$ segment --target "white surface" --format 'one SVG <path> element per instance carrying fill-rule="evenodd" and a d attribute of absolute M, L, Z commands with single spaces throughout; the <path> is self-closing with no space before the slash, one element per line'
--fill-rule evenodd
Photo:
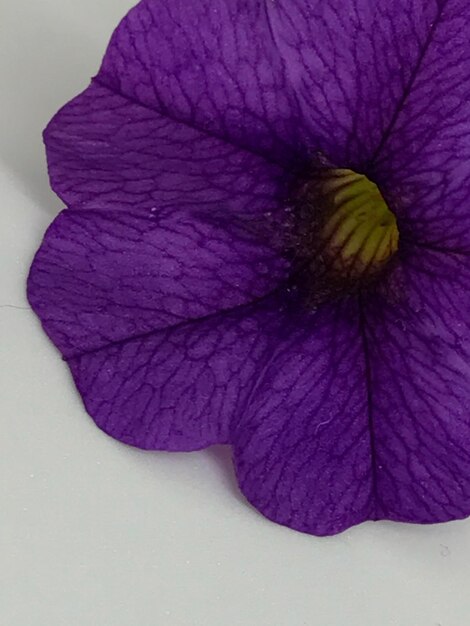
<path fill-rule="evenodd" d="M 46 227 L 62 205 L 48 189 L 40 131 L 57 108 L 82 89 L 95 72 L 113 27 L 131 4 L 129 0 L 0 0 L 0 374 L 0 625 L 11 626 L 468 626 L 470 622 L 470 522 L 462 522 L 430 527 L 369 523 L 334 538 L 318 539 L 279 527 L 257 514 L 237 493 L 227 451 L 222 448 L 191 454 L 144 453 L 118 444 L 100 432 L 86 415 L 64 364 L 41 330 L 24 297 L 24 283 L 30 261 Z"/>

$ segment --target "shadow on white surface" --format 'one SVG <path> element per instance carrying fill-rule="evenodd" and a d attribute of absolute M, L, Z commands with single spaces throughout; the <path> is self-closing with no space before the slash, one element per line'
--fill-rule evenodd
<path fill-rule="evenodd" d="M 239 489 L 233 465 L 231 448 L 228 446 L 219 445 L 217 446 L 213 446 L 204 451 L 203 452 L 213 464 L 222 477 L 224 486 L 231 495 L 248 506 L 250 506 L 245 498 Z"/>

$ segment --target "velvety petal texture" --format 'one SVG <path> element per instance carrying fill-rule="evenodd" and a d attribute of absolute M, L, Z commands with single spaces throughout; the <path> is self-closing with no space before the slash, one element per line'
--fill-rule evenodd
<path fill-rule="evenodd" d="M 217 209 L 244 215 L 258 215 L 276 210 L 281 206 L 290 182 L 289 175 L 282 169 L 253 154 L 237 148 L 131 101 L 97 84 L 92 84 L 88 89 L 63 108 L 51 121 L 45 132 L 49 171 L 52 186 L 65 203 L 75 209 L 87 208 L 120 210 L 147 215 L 151 212 L 164 208 Z"/>
<path fill-rule="evenodd" d="M 263 241 L 266 234 L 250 230 L 245 223 L 226 219 L 225 215 L 178 211 L 164 211 L 148 217 L 119 212 L 85 210 L 63 212 L 50 227 L 33 263 L 28 290 L 30 302 L 42 319 L 45 330 L 66 356 L 93 350 L 110 343 L 123 340 L 249 302 L 270 292 L 287 276 L 288 263 Z"/>
<path fill-rule="evenodd" d="M 198 449 L 212 444 L 229 442 L 231 421 L 243 411 L 256 383 L 258 370 L 269 357 L 271 351 L 282 331 L 281 318 L 273 304 L 279 305 L 279 301 L 269 298 L 266 303 L 242 307 L 227 313 L 220 313 L 203 320 L 195 320 L 81 355 L 76 356 L 68 361 L 88 411 L 102 429 L 117 439 L 142 448 L 184 451 Z"/>
<path fill-rule="evenodd" d="M 375 177 L 387 193 L 399 218 L 402 234 L 410 239 L 451 250 L 470 252 L 470 48 L 467 35 L 470 30 L 470 4 L 465 0 L 449 0 L 440 2 L 439 14 L 430 30 L 417 67 L 399 108 L 375 158 Z"/>
<path fill-rule="evenodd" d="M 337 533 L 352 525 L 370 518 L 374 508 L 371 466 L 371 442 L 369 426 L 367 388 L 365 381 L 365 363 L 360 328 L 359 306 L 355 298 L 336 305 L 326 305 L 304 317 L 295 316 L 286 318 L 270 359 L 259 372 L 257 383 L 251 398 L 232 430 L 232 439 L 237 472 L 241 487 L 248 499 L 269 518 L 299 530 L 320 535 Z"/>
<path fill-rule="evenodd" d="M 248 500 L 268 518 L 298 530 L 319 535 L 334 534 L 362 521 L 383 519 L 429 523 L 470 516 L 470 44 L 470 8 L 466 0 L 324 0 L 142 0 L 116 29 L 101 67 L 91 86 L 60 110 L 44 132 L 51 185 L 67 205 L 48 230 L 33 263 L 28 282 L 28 299 L 70 367 L 87 410 L 101 429 L 125 443 L 153 450 L 194 450 L 216 443 L 231 444 L 239 483 Z M 396 218 L 400 234 L 398 251 L 378 283 L 326 301 L 321 281 L 301 284 L 303 269 L 295 265 L 295 197 L 314 165 L 352 169 L 375 182 Z"/>
<path fill-rule="evenodd" d="M 375 513 L 379 517 L 403 521 L 434 522 L 464 517 L 470 513 L 470 256 L 437 252 L 419 248 L 405 250 L 402 266 L 397 269 L 388 295 L 368 300 L 365 305 L 365 325 L 367 354 L 370 379 L 370 408 L 374 446 Z"/>
<path fill-rule="evenodd" d="M 314 2 L 303 0 L 211 0 L 143 0 L 122 22 L 114 34 L 97 80 L 111 89 L 162 113 L 285 163 L 296 162 L 322 150 L 331 160 L 354 165 L 364 164 L 377 146 L 395 111 L 418 62 L 430 29 L 439 12 L 439 1 L 405 0 L 355 0 L 347 5 L 341 0 Z"/>
<path fill-rule="evenodd" d="M 193 450 L 215 443 L 233 443 L 238 478 L 244 494 L 268 517 L 297 529 L 318 534 L 331 534 L 368 518 L 374 505 L 371 487 L 370 458 L 370 435 L 367 410 L 367 391 L 364 382 L 365 363 L 362 350 L 357 301 L 347 302 L 341 308 L 324 306 L 315 314 L 297 314 L 283 304 L 284 294 L 278 293 L 257 304 L 188 323 L 71 358 L 69 364 L 88 411 L 104 431 L 127 443 L 148 449 Z"/>
<path fill-rule="evenodd" d="M 110 89 L 165 115 L 281 161 L 293 157 L 301 146 L 299 127 L 297 132 L 292 121 L 300 120 L 298 103 L 289 83 L 284 60 L 272 36 L 267 3 L 263 0 L 210 0 L 143 0 L 129 13 L 115 31 L 96 81 Z"/>
<path fill-rule="evenodd" d="M 333 163 L 359 169 L 365 169 L 401 103 L 403 95 L 414 75 L 430 30 L 439 13 L 439 0 L 354 0 L 347 2 L 340 0 L 314 2 L 303 0 L 279 0 L 275 2 L 260 1 L 266 5 L 274 40 L 284 60 L 290 87 L 294 90 L 301 111 L 303 142 L 312 152 L 322 151 Z"/>

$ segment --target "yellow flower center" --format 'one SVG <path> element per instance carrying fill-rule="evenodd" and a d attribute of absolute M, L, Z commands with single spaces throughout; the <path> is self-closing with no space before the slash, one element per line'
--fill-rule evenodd
<path fill-rule="evenodd" d="M 328 171 L 321 183 L 321 195 L 328 209 L 320 232 L 321 252 L 326 263 L 332 272 L 342 278 L 355 280 L 372 276 L 383 268 L 398 248 L 399 233 L 395 217 L 388 207 L 378 187 L 365 176 L 348 169 L 333 169 Z"/>

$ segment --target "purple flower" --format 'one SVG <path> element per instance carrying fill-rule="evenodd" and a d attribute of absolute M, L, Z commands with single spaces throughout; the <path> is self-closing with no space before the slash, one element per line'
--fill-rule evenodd
<path fill-rule="evenodd" d="M 269 518 L 299 530 L 320 535 L 336 533 L 362 521 L 383 519 L 429 523 L 470 515 L 470 4 L 465 0 L 164 0 L 144 0 L 127 16 L 115 32 L 100 71 L 88 89 L 58 112 L 45 132 L 51 184 L 69 208 L 56 217 L 36 255 L 29 279 L 29 298 L 46 331 L 68 362 L 86 407 L 100 428 L 123 442 L 148 449 L 195 450 L 217 443 L 231 443 L 239 483 L 248 500 Z"/>

